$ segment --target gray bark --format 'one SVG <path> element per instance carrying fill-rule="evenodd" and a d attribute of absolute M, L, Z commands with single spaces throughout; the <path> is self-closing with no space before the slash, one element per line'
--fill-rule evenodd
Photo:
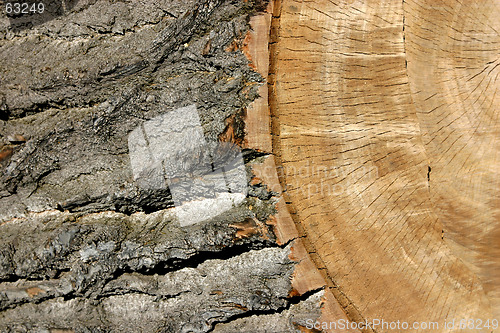
<path fill-rule="evenodd" d="M 290 298 L 290 281 L 295 263 L 288 258 L 289 246 L 278 246 L 267 220 L 274 211 L 275 195 L 264 186 L 248 184 L 247 196 L 234 207 L 204 221 L 185 226 L 179 224 L 173 211 L 175 201 L 168 186 L 143 186 L 142 180 L 152 179 L 153 174 L 135 175 L 131 166 L 128 135 L 147 121 L 183 107 L 195 105 L 207 145 L 214 145 L 228 126 L 233 126 L 236 141 L 243 139 L 243 116 L 246 108 L 257 96 L 257 87 L 264 79 L 249 67 L 247 59 L 238 48 L 227 49 L 234 43 L 240 46 L 249 27 L 248 19 L 265 5 L 256 1 L 125 1 L 81 0 L 52 16 L 33 23 L 3 17 L 0 22 L 1 81 L 0 86 L 0 331 L 5 332 L 292 332 L 308 318 L 315 319 L 319 314 L 320 291 Z M 251 180 L 251 164 L 259 162 L 260 152 L 242 150 L 246 180 Z"/>

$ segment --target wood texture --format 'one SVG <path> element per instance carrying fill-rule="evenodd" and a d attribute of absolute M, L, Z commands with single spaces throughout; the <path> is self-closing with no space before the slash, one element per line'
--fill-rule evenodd
<path fill-rule="evenodd" d="M 392 321 L 434 321 L 499 318 L 500 275 L 499 154 L 498 97 L 500 9 L 498 2 L 490 1 L 467 2 L 447 1 L 315 1 L 283 0 L 275 16 L 271 33 L 270 104 L 273 117 L 273 149 L 284 171 L 281 180 L 288 206 L 299 229 L 303 229 L 309 242 L 308 252 L 317 253 L 316 264 L 323 265 L 332 289 L 345 296 L 353 309 L 351 317 Z M 438 331 L 447 331 L 442 325 Z"/>
<path fill-rule="evenodd" d="M 261 163 L 252 164 L 253 182 L 265 185 L 267 189 L 278 195 L 275 202 L 275 214 L 271 216 L 267 223 L 273 228 L 277 243 L 283 246 L 288 243 L 292 243 L 290 258 L 297 263 L 294 269 L 291 285 L 291 296 L 302 295 L 319 290 L 325 291 L 321 300 L 321 318 L 315 322 L 327 322 L 346 321 L 350 319 L 346 313 L 345 306 L 341 304 L 328 287 L 328 282 L 316 263 L 311 257 L 312 254 L 303 243 L 308 242 L 300 225 L 294 223 L 283 195 L 283 189 L 280 183 L 281 168 L 276 168 L 275 157 L 271 154 L 262 159 Z M 270 60 L 274 60 L 269 54 L 269 45 L 274 43 L 272 33 L 272 23 L 279 23 L 275 15 L 280 12 L 279 2 L 271 1 L 264 13 L 255 16 L 250 20 L 251 29 L 245 38 L 244 51 L 252 67 L 264 77 L 265 81 L 259 88 L 260 96 L 247 109 L 245 121 L 245 136 L 244 147 L 267 153 L 272 153 L 271 118 L 267 83 Z M 355 329 L 342 329 L 334 330 L 326 329 L 325 332 L 343 332 L 360 333 Z M 307 326 L 295 327 L 302 332 L 312 332 Z"/>
<path fill-rule="evenodd" d="M 499 136 L 500 75 L 500 3 L 496 1 L 481 1 L 464 4 L 448 1 L 436 6 L 431 2 L 408 1 L 404 7 L 407 14 L 406 31 L 408 70 L 412 95 L 415 104 L 423 141 L 432 170 L 430 178 L 430 194 L 436 213 L 444 225 L 446 242 L 453 250 L 480 279 L 496 318 L 500 317 L 500 144 Z M 418 19 L 426 17 L 436 17 L 434 21 Z M 441 33 L 429 33 L 431 28 Z"/>

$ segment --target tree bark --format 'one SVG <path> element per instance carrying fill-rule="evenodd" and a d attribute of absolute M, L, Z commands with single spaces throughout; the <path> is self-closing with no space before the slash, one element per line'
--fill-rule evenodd
<path fill-rule="evenodd" d="M 298 259 L 291 252 L 291 242 L 278 240 L 273 231 L 278 193 L 270 191 L 251 171 L 271 152 L 245 147 L 245 113 L 265 82 L 245 54 L 250 32 L 250 18 L 263 11 L 268 4 L 257 1 L 155 1 L 125 2 L 90 0 L 76 2 L 53 15 L 33 21 L 3 16 L 0 52 L 1 64 L 1 101 L 0 266 L 0 332 L 179 332 L 292 331 L 319 317 L 324 291 L 321 283 L 297 291 L 292 282 Z M 208 183 L 218 199 L 194 200 Z M 233 201 L 218 200 L 220 180 L 233 191 L 224 194 Z M 192 198 L 196 204 L 178 207 L 178 201 Z M 193 194 L 183 188 L 187 183 L 197 187 Z M 268 30 L 262 32 L 266 50 Z M 203 208 L 208 215 L 195 216 Z"/>
<path fill-rule="evenodd" d="M 410 325 L 428 323 L 432 332 L 455 332 L 461 322 L 484 326 L 461 331 L 499 332 L 492 320 L 500 320 L 499 272 L 500 264 L 498 97 L 499 7 L 492 1 L 465 3 L 422 1 L 357 1 L 241 0 L 135 1 L 82 0 L 53 2 L 44 14 L 4 15 L 0 21 L 0 240 L 0 332 L 416 332 L 425 330 Z M 407 323 L 411 327 L 373 326 L 376 321 Z M 368 323 L 368 327 L 334 328 L 345 322 Z"/>

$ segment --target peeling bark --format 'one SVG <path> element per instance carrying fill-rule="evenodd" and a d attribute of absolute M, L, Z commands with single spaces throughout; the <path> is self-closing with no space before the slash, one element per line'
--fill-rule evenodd
<path fill-rule="evenodd" d="M 0 24 L 0 332 L 318 332 L 310 323 L 385 321 L 435 321 L 473 319 L 499 319 L 498 274 L 498 126 L 494 108 L 498 106 L 498 6 L 487 0 L 481 4 L 444 2 L 440 4 L 425 0 L 396 2 L 357 1 L 239 0 L 140 1 L 70 0 L 36 20 L 2 15 Z M 322 328 L 326 332 L 388 332 L 386 328 L 336 329 Z M 453 331 L 442 326 L 436 332 Z"/>
<path fill-rule="evenodd" d="M 277 193 L 255 179 L 252 168 L 271 153 L 243 146 L 246 110 L 258 95 L 259 86 L 265 86 L 264 77 L 255 70 L 244 52 L 251 17 L 265 9 L 267 4 L 259 1 L 145 1 L 137 3 L 88 0 L 77 2 L 59 15 L 33 25 L 2 18 L 0 49 L 2 72 L 0 119 L 0 235 L 0 331 L 5 332 L 108 332 L 127 331 L 198 332 L 223 331 L 261 317 L 260 325 L 286 313 L 278 326 L 284 331 L 295 330 L 298 307 L 303 316 L 318 317 L 322 290 L 318 289 L 298 295 L 291 293 L 296 261 L 291 254 L 291 244 L 277 241 L 271 220 L 276 211 Z M 216 150 L 219 143 L 240 145 L 247 185 L 246 198 L 230 209 L 192 225 L 179 224 L 172 188 L 143 182 L 131 166 L 130 133 L 150 120 L 188 105 L 196 105 L 203 137 L 210 150 L 212 169 L 227 162 L 232 152 Z M 143 180 L 150 180 L 156 175 L 149 173 Z"/>

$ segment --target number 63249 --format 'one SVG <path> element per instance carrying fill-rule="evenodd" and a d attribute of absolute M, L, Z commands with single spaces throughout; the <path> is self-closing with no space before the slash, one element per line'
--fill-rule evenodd
<path fill-rule="evenodd" d="M 12 14 L 16 15 L 21 14 L 40 14 L 44 12 L 45 8 L 44 4 L 42 2 L 30 4 L 26 3 L 13 2 L 9 2 L 5 4 L 5 12 L 9 15 L 13 15 Z"/>

